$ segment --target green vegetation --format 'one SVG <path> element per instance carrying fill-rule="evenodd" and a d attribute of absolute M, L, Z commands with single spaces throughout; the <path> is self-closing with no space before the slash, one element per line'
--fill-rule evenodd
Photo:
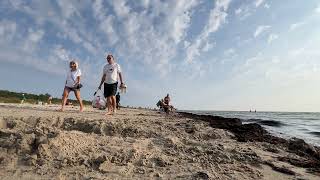
<path fill-rule="evenodd" d="M 25 103 L 36 104 L 40 101 L 44 103 L 47 103 L 48 99 L 50 96 L 51 95 L 47 93 L 38 95 L 27 93 L 22 93 L 12 92 L 5 90 L 0 90 L 0 103 L 20 103 L 23 96 L 22 94 L 24 94 L 25 98 L 26 98 Z M 61 99 L 59 98 L 55 98 L 53 97 L 52 101 L 51 99 L 52 104 L 59 104 L 61 103 Z M 77 100 L 71 100 L 69 99 L 68 101 L 75 105 L 79 104 L 78 103 Z M 82 100 L 85 105 L 91 105 L 91 102 L 86 100 Z"/>

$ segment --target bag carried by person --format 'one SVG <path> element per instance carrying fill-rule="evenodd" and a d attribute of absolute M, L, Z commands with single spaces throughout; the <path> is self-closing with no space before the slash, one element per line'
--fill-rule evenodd
<path fill-rule="evenodd" d="M 102 96 L 98 96 L 100 95 L 96 96 L 97 91 L 96 93 L 95 91 L 94 96 L 94 97 L 92 101 L 92 106 L 93 108 L 97 108 L 103 110 L 101 109 L 106 109 L 106 103 L 107 105 L 105 98 Z"/>

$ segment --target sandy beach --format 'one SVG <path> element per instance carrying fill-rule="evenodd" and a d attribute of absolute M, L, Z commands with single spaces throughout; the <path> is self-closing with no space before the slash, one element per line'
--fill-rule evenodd
<path fill-rule="evenodd" d="M 252 131 L 247 126 L 231 124 L 221 126 L 220 122 L 229 122 L 228 119 L 213 117 L 205 117 L 179 113 L 168 115 L 155 111 L 140 109 L 120 109 L 116 115 L 106 117 L 103 111 L 87 107 L 83 113 L 78 113 L 78 107 L 68 107 L 65 112 L 57 112 L 58 106 L 19 105 L 11 104 L 0 104 L 0 179 L 316 179 L 320 178 L 319 148 L 300 143 L 295 143 L 267 135 L 264 131 L 258 129 L 261 137 L 255 132 L 249 136 L 245 134 Z"/>

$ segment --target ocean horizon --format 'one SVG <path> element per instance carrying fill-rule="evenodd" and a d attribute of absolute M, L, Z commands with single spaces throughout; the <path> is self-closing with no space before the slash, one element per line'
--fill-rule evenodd
<path fill-rule="evenodd" d="M 227 118 L 236 118 L 241 119 L 243 123 L 257 123 L 262 126 L 272 134 L 286 139 L 289 139 L 294 137 L 299 138 L 304 140 L 308 143 L 318 146 L 320 146 L 320 112 L 274 112 L 260 111 L 254 112 L 255 111 L 218 111 L 188 110 L 180 110 L 183 112 L 188 112 L 200 115 L 204 115 L 221 116 Z"/>

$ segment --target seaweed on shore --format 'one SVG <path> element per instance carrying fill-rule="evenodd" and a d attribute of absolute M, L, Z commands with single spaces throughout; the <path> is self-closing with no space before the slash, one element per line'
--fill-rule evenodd
<path fill-rule="evenodd" d="M 277 137 L 272 135 L 260 125 L 256 123 L 242 124 L 241 119 L 235 118 L 226 118 L 218 116 L 204 115 L 198 115 L 190 113 L 184 112 L 179 112 L 182 116 L 193 119 L 208 122 L 210 127 L 224 129 L 228 130 L 234 134 L 237 141 L 244 142 L 264 142 L 276 145 L 279 147 L 283 147 L 287 151 L 296 154 L 302 158 L 282 157 L 279 160 L 287 162 L 295 166 L 309 168 L 309 172 L 320 173 L 320 148 L 316 146 L 311 145 L 307 143 L 302 139 L 294 138 L 287 140 L 283 138 Z M 277 169 L 282 171 L 282 169 L 277 168 Z M 290 174 L 292 172 L 286 172 Z"/>

